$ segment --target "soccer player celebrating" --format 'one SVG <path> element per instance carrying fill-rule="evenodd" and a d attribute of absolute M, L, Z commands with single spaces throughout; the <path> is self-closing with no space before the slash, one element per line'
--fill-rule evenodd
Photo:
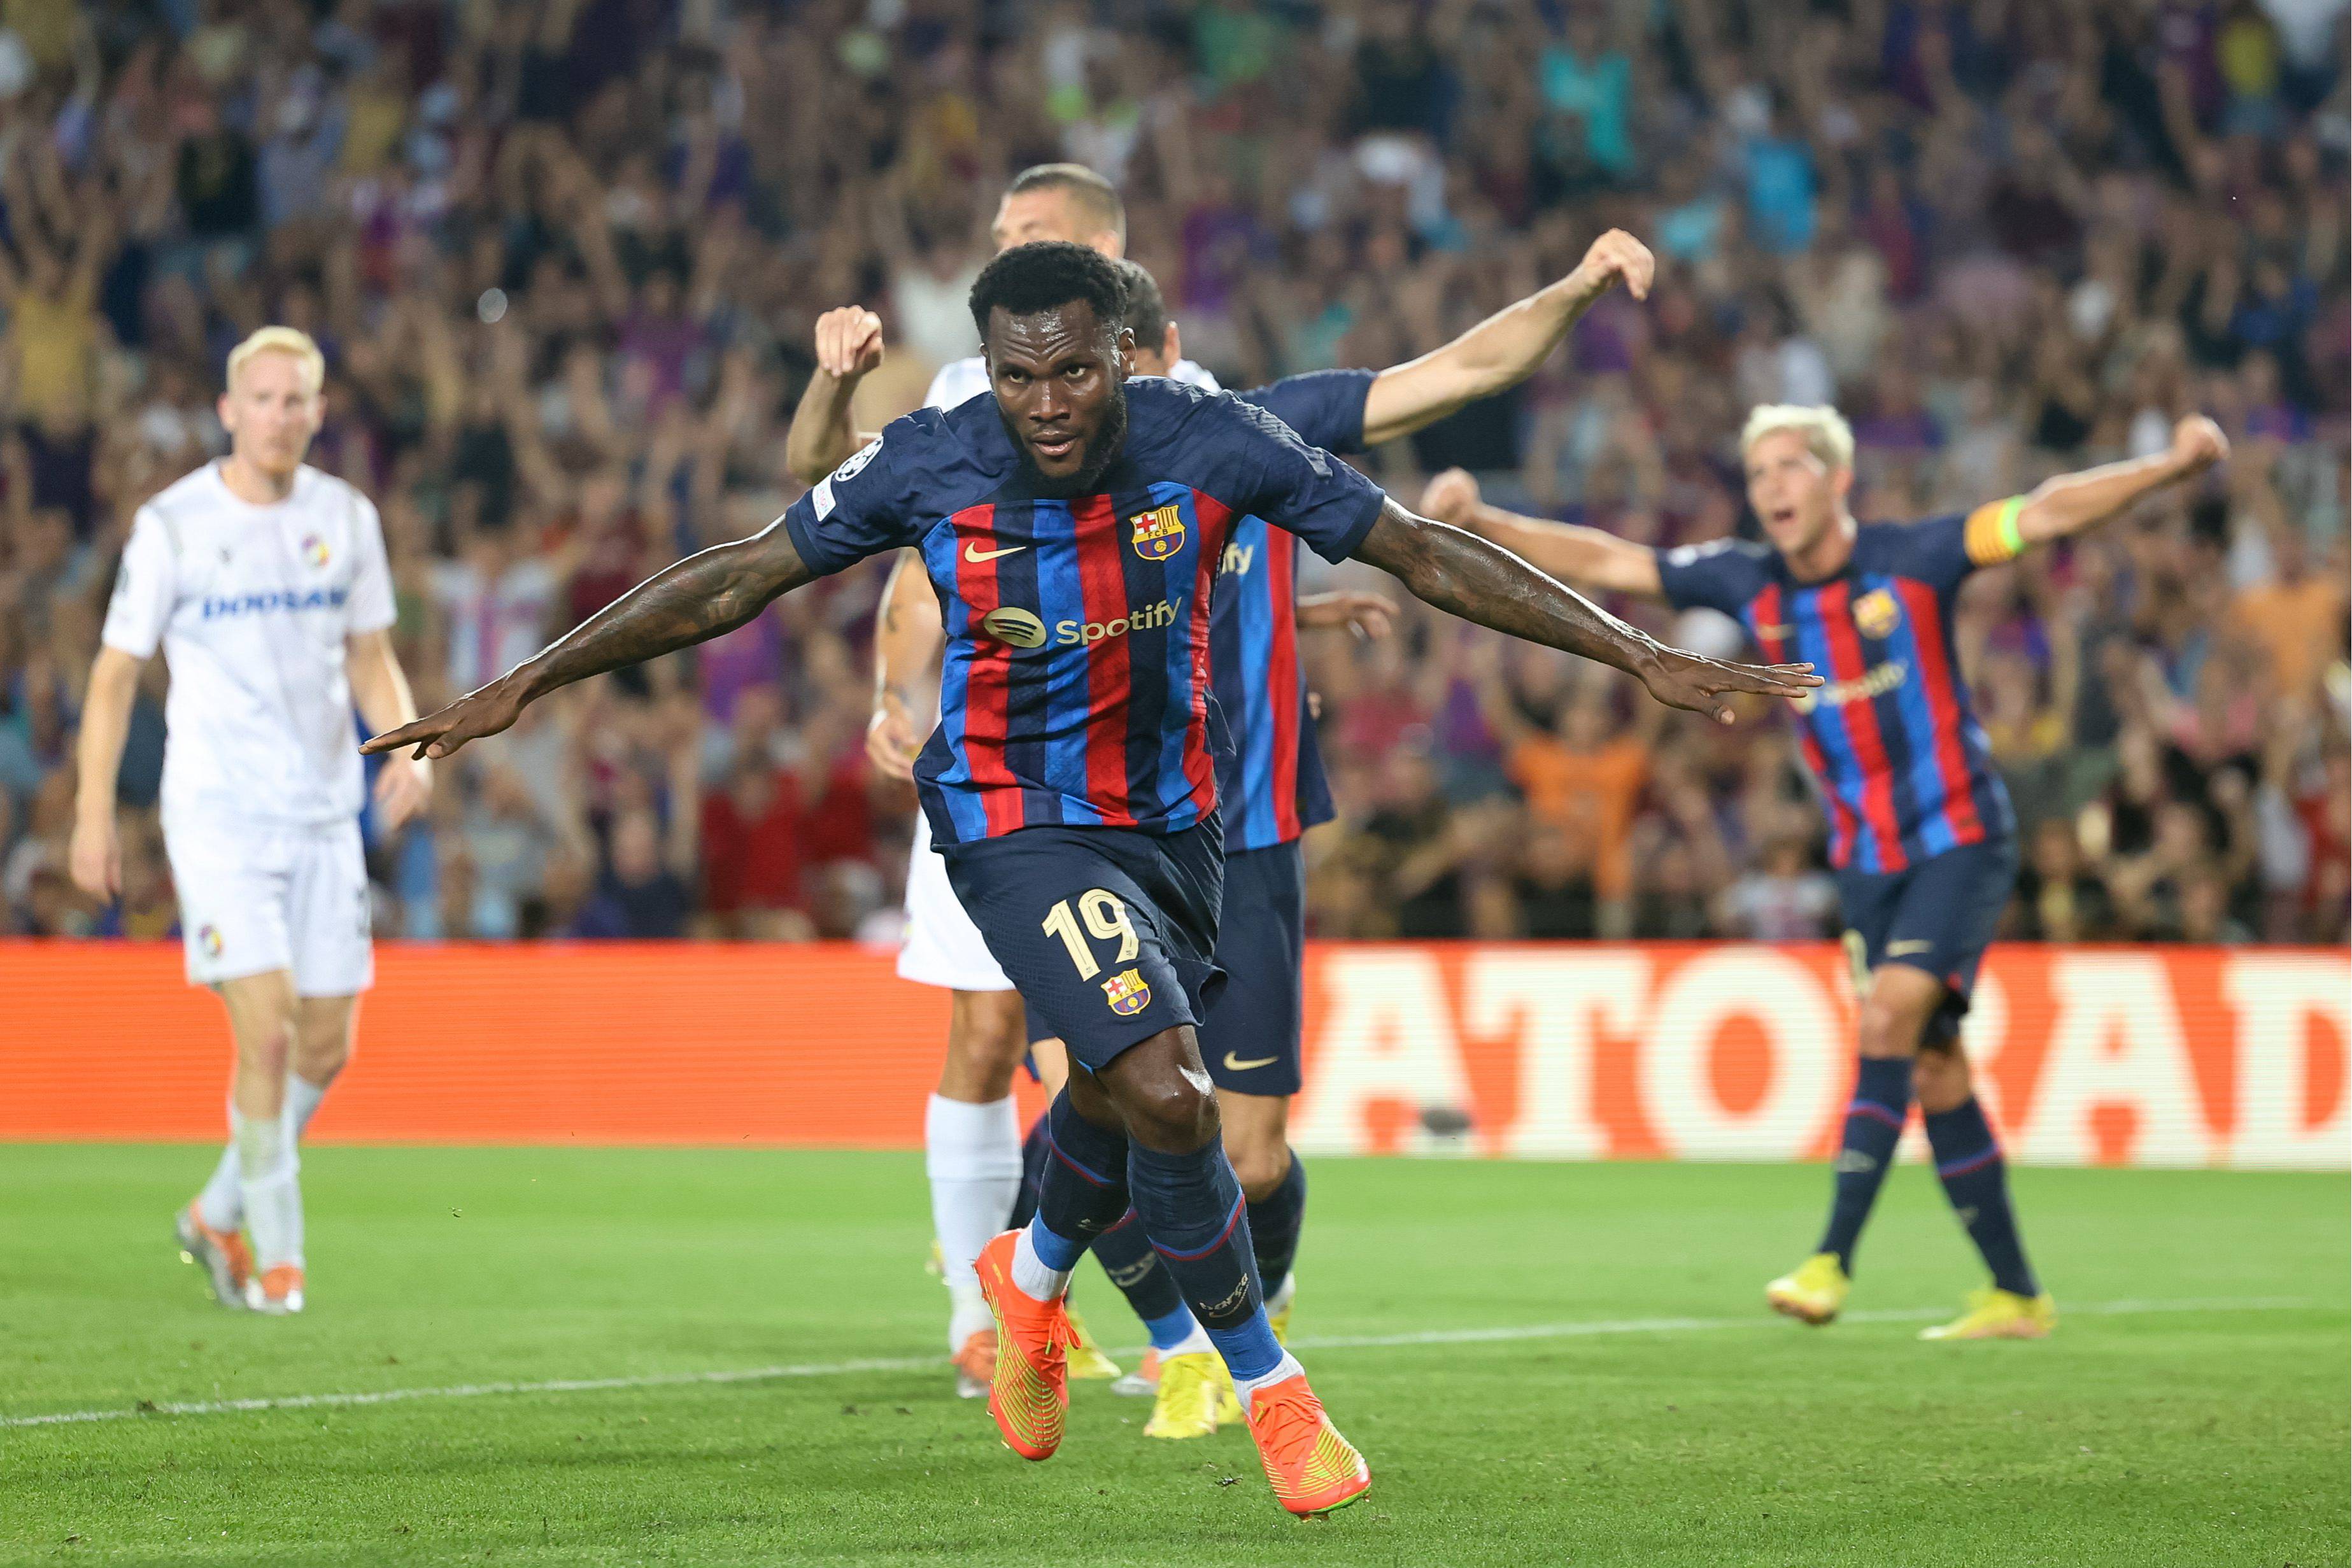
<path fill-rule="evenodd" d="M 743 624 L 777 595 L 886 549 L 915 545 L 945 606 L 948 639 L 940 722 L 916 767 L 919 795 L 957 894 L 1024 999 L 1067 1046 L 1072 1069 L 1049 1113 L 1050 1158 L 1033 1222 L 988 1243 L 977 1269 L 1000 1333 L 989 1408 L 1008 1445 L 1031 1460 L 1050 1458 L 1063 1437 L 1068 1331 L 1062 1298 L 1077 1259 L 1131 1207 L 1231 1372 L 1276 1497 L 1293 1514 L 1323 1513 L 1360 1495 L 1370 1478 L 1268 1325 L 1242 1195 L 1220 1142 L 1218 1112 L 1194 1030 L 1223 976 L 1212 961 L 1223 862 L 1213 755 L 1225 741 L 1208 685 L 1210 601 L 1234 518 L 1257 515 L 1336 560 L 1355 556 L 1395 572 L 1418 597 L 1483 623 L 1633 670 L 1660 700 L 1730 719 L 1726 692 L 1795 695 L 1820 684 L 1806 667 L 1730 665 L 1664 646 L 1488 543 L 1413 515 L 1247 403 L 1154 377 L 1129 382 L 1123 283 L 1109 260 L 1081 246 L 1045 242 L 1007 250 L 982 271 L 971 294 L 994 396 L 901 419 L 757 536 L 705 551 L 667 570 L 506 675 L 430 716 L 365 743 L 436 757 L 510 725 L 524 704 L 571 681 L 673 650 Z"/>
<path fill-rule="evenodd" d="M 1815 1254 L 1766 1289 L 1775 1310 L 1817 1325 L 1836 1317 L 1850 1289 L 1853 1251 L 1916 1098 L 1942 1183 L 1993 1278 L 1959 1319 L 1925 1331 L 1930 1339 L 2041 1338 L 2055 1324 L 2055 1310 L 2025 1258 L 1997 1141 L 1975 1096 L 1958 1031 L 1973 980 L 2017 873 L 2014 815 L 1958 673 L 1951 603 L 1968 574 L 2114 517 L 2150 492 L 2191 478 L 2228 455 L 2222 432 L 2203 416 L 2180 420 L 2166 454 L 2052 478 L 2028 495 L 1913 525 L 1857 524 L 1848 508 L 1854 442 L 1844 420 L 1831 407 L 1766 406 L 1754 410 L 1740 437 L 1749 500 L 1769 544 L 1733 540 L 1659 551 L 1592 529 L 1518 517 L 1482 503 L 1471 476 L 1455 470 L 1433 479 L 1423 502 L 1433 515 L 1474 529 L 1567 582 L 1719 610 L 1742 621 L 1768 657 L 1810 659 L 1829 672 L 1829 685 L 1798 700 L 1802 751 L 1831 816 L 1831 852 L 1857 974 L 1860 1059 L 1856 1092 L 1845 1119 L 1829 1220 Z"/>
<path fill-rule="evenodd" d="M 961 1394 L 983 1396 L 992 1375 L 997 1337 L 973 1268 L 980 1250 L 1014 1212 L 1024 1178 L 1024 1139 L 1013 1092 L 1013 1075 L 1032 1048 L 1049 1091 L 1059 1085 L 1062 1058 L 1058 1044 L 1033 1032 L 1020 998 L 955 895 L 924 817 L 918 813 L 906 885 L 907 931 L 897 966 L 903 978 L 951 991 L 947 1055 L 925 1115 L 926 1164 L 942 1278 L 950 1297 L 948 1340 Z M 884 590 L 876 634 L 876 706 L 867 737 L 868 753 L 879 771 L 910 780 L 919 747 L 938 717 L 936 689 L 943 634 L 939 606 L 916 550 L 900 550 Z M 813 486 L 874 437 L 856 432 L 849 406 L 856 387 L 881 361 L 880 319 L 860 307 L 826 311 L 816 325 L 817 365 L 786 435 L 786 466 Z M 1124 253 L 1124 205 L 1111 183 L 1080 164 L 1051 163 L 1026 169 L 1008 183 L 990 231 L 998 250 L 1048 239 L 1085 245 L 1115 260 Z M 990 390 L 984 361 L 976 355 L 941 367 L 926 392 L 925 407 L 946 411 Z M 1072 1357 L 1074 1375 L 1117 1378 L 1118 1371 L 1078 1329 Z M 1154 372 L 1216 391 L 1209 372 L 1181 359 Z"/>
<path fill-rule="evenodd" d="M 257 331 L 230 353 L 218 413 L 232 452 L 163 490 L 137 512 L 90 675 L 79 740 L 78 813 L 69 852 L 74 881 L 100 898 L 121 891 L 114 791 L 140 666 L 162 645 L 171 671 L 161 810 L 179 901 L 188 977 L 223 998 L 236 1047 L 228 1144 L 208 1184 L 176 1218 L 183 1254 L 204 1266 L 220 1301 L 278 1315 L 303 1309 L 304 1228 L 296 1145 L 351 1051 L 357 995 L 372 983 L 369 894 L 358 824 L 363 774 L 350 744 L 354 703 L 372 728 L 410 721 L 416 710 L 390 639 L 395 604 L 376 510 L 352 486 L 301 462 L 323 416 L 323 358 L 307 334 L 276 326 Z M 429 790 L 429 764 L 403 758 L 388 761 L 375 786 L 380 824 L 389 831 L 422 809 Z"/>

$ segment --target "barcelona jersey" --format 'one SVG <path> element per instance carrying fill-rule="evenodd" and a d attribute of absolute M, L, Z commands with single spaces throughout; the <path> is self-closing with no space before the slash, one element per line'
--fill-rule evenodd
<path fill-rule="evenodd" d="M 1863 524 L 1845 569 L 1824 582 L 1800 581 L 1776 549 L 1755 542 L 1726 540 L 1658 553 L 1663 591 L 1676 607 L 1706 606 L 1741 619 L 1770 663 L 1810 661 L 1827 684 L 1797 699 L 1802 752 L 1830 814 L 1832 864 L 1874 874 L 1895 873 L 1958 846 L 2007 838 L 2015 832 L 2014 814 L 1958 674 L 1951 612 L 1958 589 L 1972 570 L 2006 559 L 1995 506 L 1909 525 Z"/>
<path fill-rule="evenodd" d="M 1218 774 L 1227 850 L 1233 852 L 1264 849 L 1289 841 L 1335 815 L 1307 704 L 1296 627 L 1297 538 L 1255 515 L 1235 519 L 1225 548 L 1211 620 L 1212 671 L 1215 694 L 1233 740 Z M 1275 414 L 1308 445 L 1341 455 L 1362 450 L 1365 403 L 1376 372 L 1367 370 L 1332 370 L 1293 375 L 1240 396 Z"/>
<path fill-rule="evenodd" d="M 1260 517 L 1337 561 L 1353 553 L 1378 517 L 1385 497 L 1379 487 L 1248 402 L 1150 377 L 1128 384 L 1129 433 L 1094 493 L 1064 499 L 1035 495 L 992 397 L 974 398 L 950 411 L 923 410 L 899 420 L 787 510 L 782 522 L 806 565 L 823 574 L 900 546 L 917 546 L 942 604 L 947 643 L 941 675 L 941 719 L 915 766 L 919 794 L 937 841 L 966 843 L 1034 825 L 1103 826 L 1172 834 L 1200 822 L 1217 808 L 1217 753 L 1230 745 L 1212 694 L 1209 666 L 1212 592 L 1237 518 Z"/>

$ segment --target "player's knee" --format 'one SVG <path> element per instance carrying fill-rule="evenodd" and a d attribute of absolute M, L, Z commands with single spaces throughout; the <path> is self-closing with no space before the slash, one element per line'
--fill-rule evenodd
<path fill-rule="evenodd" d="M 1226 1150 L 1237 1180 L 1247 1198 L 1253 1202 L 1262 1201 L 1279 1188 L 1288 1173 L 1290 1155 L 1286 1144 L 1253 1137 L 1236 1138 L 1229 1127 L 1226 1135 Z"/>
<path fill-rule="evenodd" d="M 1925 1114 L 1953 1110 L 1965 1103 L 1972 1092 L 1972 1082 L 1968 1062 L 1955 1041 L 1935 1045 L 1919 1051 L 1913 1066 L 1914 1099 Z"/>
<path fill-rule="evenodd" d="M 1168 1152 L 1188 1152 L 1202 1147 L 1220 1135 L 1220 1121 L 1214 1093 L 1192 1082 L 1188 1075 L 1173 1071 L 1133 1077 L 1121 1083 L 1117 1102 L 1130 1135 L 1151 1148 Z"/>
<path fill-rule="evenodd" d="M 1858 1010 L 1859 1051 L 1864 1056 L 1890 1057 L 1913 1055 L 1919 1048 L 1926 1014 L 1911 998 L 1885 996 L 1877 989 L 1864 999 Z"/>
<path fill-rule="evenodd" d="M 949 1051 L 979 1071 L 1010 1076 L 1027 1048 L 1025 1017 L 1016 994 L 971 993 L 960 995 L 950 1023 Z"/>

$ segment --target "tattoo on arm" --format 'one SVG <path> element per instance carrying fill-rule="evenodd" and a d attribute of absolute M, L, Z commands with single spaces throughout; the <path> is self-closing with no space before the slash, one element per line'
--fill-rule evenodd
<path fill-rule="evenodd" d="M 1391 499 L 1357 552 L 1357 558 L 1392 572 L 1418 597 L 1443 610 L 1513 636 L 1554 647 L 1633 672 L 1658 652 L 1656 641 L 1504 549 L 1461 529 L 1416 516 Z"/>
<path fill-rule="evenodd" d="M 715 637 L 749 622 L 778 596 L 814 580 L 781 520 L 750 538 L 706 549 L 668 567 L 588 620 L 521 666 L 533 696 L 604 672 L 638 663 Z"/>

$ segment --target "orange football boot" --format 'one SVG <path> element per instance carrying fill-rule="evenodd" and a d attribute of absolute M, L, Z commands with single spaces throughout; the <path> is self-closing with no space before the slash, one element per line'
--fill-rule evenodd
<path fill-rule="evenodd" d="M 193 1201 L 176 1217 L 175 1232 L 184 1260 L 204 1267 L 216 1299 L 225 1306 L 243 1308 L 247 1284 L 253 1273 L 252 1256 L 241 1233 L 216 1229 L 203 1218 L 198 1201 Z"/>
<path fill-rule="evenodd" d="M 1307 1517 L 1326 1514 L 1349 1504 L 1367 1492 L 1371 1480 L 1366 1461 L 1333 1426 L 1302 1373 L 1255 1390 L 1246 1400 L 1248 1423 L 1277 1502 L 1294 1516 Z"/>
<path fill-rule="evenodd" d="M 305 1304 L 303 1270 L 298 1265 L 281 1264 L 268 1269 L 258 1279 L 247 1281 L 245 1301 L 250 1310 L 270 1315 L 289 1315 L 302 1312 Z"/>
<path fill-rule="evenodd" d="M 1006 1445 L 1025 1458 L 1038 1462 L 1053 1456 L 1062 1439 L 1068 1400 L 1066 1351 L 1072 1338 L 1063 1300 L 1040 1301 L 1024 1293 L 1013 1281 L 1011 1269 L 1018 1230 L 997 1235 L 982 1251 L 975 1263 L 980 1287 L 997 1320 L 997 1348 L 989 1396 L 989 1409 Z"/>
<path fill-rule="evenodd" d="M 960 1397 L 976 1397 L 985 1394 L 992 1383 L 997 1357 L 997 1333 L 992 1327 L 972 1332 L 951 1360 L 957 1371 L 958 1394 Z"/>

